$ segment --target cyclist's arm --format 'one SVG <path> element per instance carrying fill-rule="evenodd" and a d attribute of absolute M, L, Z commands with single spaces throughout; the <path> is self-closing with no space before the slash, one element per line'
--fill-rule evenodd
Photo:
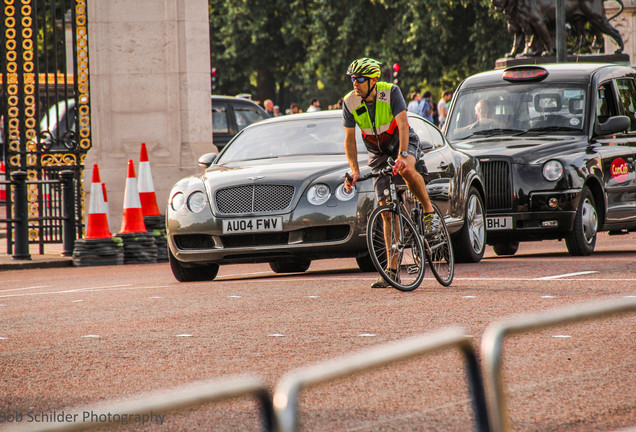
<path fill-rule="evenodd" d="M 355 135 L 355 128 L 345 127 L 345 139 L 344 143 L 345 153 L 350 167 L 352 172 L 351 174 L 352 180 L 351 185 L 354 185 L 360 175 L 357 153 L 357 145 Z"/>
<path fill-rule="evenodd" d="M 399 152 L 407 152 L 409 144 L 409 128 L 407 116 L 407 111 L 405 110 L 395 116 L 395 118 L 399 132 Z M 395 161 L 402 161 L 406 162 L 404 157 L 399 153 Z"/>

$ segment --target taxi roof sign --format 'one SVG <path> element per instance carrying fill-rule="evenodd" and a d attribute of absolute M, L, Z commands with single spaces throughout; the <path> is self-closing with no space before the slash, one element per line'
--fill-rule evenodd
<path fill-rule="evenodd" d="M 545 79 L 548 75 L 548 71 L 542 67 L 530 66 L 519 66 L 504 70 L 502 78 L 507 81 L 537 81 Z"/>

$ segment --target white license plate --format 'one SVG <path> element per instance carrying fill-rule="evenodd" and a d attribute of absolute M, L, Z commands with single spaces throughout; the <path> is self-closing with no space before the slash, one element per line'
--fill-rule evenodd
<path fill-rule="evenodd" d="M 279 217 L 263 217 L 251 218 L 229 219 L 223 220 L 223 234 L 239 233 L 259 232 L 282 231 L 282 217 L 278 216 Z"/>
<path fill-rule="evenodd" d="M 486 217 L 486 226 L 487 230 L 495 230 L 512 229 L 513 227 L 512 217 Z"/>

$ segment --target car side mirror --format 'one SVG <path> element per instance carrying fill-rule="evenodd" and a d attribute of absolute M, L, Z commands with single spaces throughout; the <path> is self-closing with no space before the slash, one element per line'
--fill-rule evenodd
<path fill-rule="evenodd" d="M 605 122 L 601 123 L 597 122 L 595 126 L 595 133 L 598 135 L 608 135 L 621 132 L 629 129 L 631 122 L 628 116 L 620 115 L 608 118 Z"/>
<path fill-rule="evenodd" d="M 198 163 L 202 168 L 206 169 L 210 167 L 210 165 L 212 165 L 216 159 L 218 155 L 217 153 L 206 153 L 199 157 L 198 162 Z"/>

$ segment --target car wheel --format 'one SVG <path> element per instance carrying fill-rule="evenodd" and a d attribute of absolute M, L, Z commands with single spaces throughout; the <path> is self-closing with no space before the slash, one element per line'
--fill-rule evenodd
<path fill-rule="evenodd" d="M 598 226 L 598 215 L 593 195 L 588 187 L 584 187 L 582 191 L 579 206 L 576 215 L 573 229 L 566 237 L 566 246 L 569 252 L 573 256 L 588 256 L 594 251 L 597 236 Z"/>
<path fill-rule="evenodd" d="M 456 262 L 473 263 L 479 262 L 483 257 L 485 251 L 486 241 L 485 216 L 483 201 L 478 191 L 475 187 L 471 187 L 468 196 L 463 227 L 453 243 Z"/>
<path fill-rule="evenodd" d="M 208 264 L 189 267 L 184 266 L 181 262 L 176 259 L 169 249 L 169 261 L 173 275 L 178 281 L 183 282 L 206 281 L 213 280 L 218 273 L 219 265 L 215 264 Z"/>
<path fill-rule="evenodd" d="M 270 262 L 269 264 L 271 269 L 276 273 L 300 273 L 304 272 L 309 268 L 311 264 L 311 260 L 294 260 L 292 261 L 284 261 Z"/>
<path fill-rule="evenodd" d="M 519 242 L 500 242 L 496 243 L 492 246 L 496 255 L 514 255 L 517 251 L 519 246 Z"/>
<path fill-rule="evenodd" d="M 376 272 L 376 269 L 370 256 L 367 252 L 366 254 L 360 257 L 356 257 L 356 261 L 358 265 L 358 266 L 362 272 Z"/>

